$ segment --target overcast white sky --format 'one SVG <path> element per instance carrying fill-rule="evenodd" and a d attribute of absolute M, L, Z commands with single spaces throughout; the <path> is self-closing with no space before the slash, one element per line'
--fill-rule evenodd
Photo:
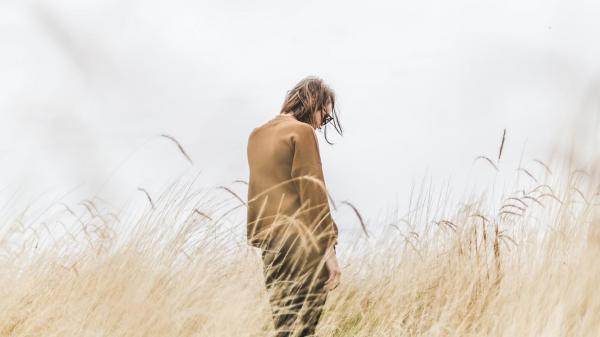
<path fill-rule="evenodd" d="M 412 185 L 430 176 L 438 186 L 449 180 L 458 193 L 469 184 L 485 184 L 490 178 L 489 166 L 472 160 L 479 155 L 496 156 L 503 128 L 508 130 L 502 169 L 512 176 L 519 163 L 537 173 L 533 158 L 547 160 L 575 126 L 588 154 L 597 150 L 600 91 L 600 5 L 595 1 L 467 0 L 445 1 L 181 1 L 74 1 L 4 1 L 0 5 L 0 187 L 6 199 L 19 185 L 25 202 L 45 191 L 72 191 L 76 201 L 94 194 L 118 203 L 134 194 L 138 185 L 158 194 L 161 185 L 183 172 L 200 171 L 207 185 L 227 185 L 237 179 L 247 179 L 246 140 L 251 129 L 276 115 L 286 91 L 305 75 L 319 75 L 336 90 L 344 136 L 339 138 L 331 127 L 329 137 L 337 144 L 330 147 L 318 132 L 327 185 L 336 201 L 350 200 L 372 220 L 382 208 L 397 205 L 404 210 Z M 195 163 L 191 167 L 168 139 L 155 137 L 166 133 L 178 139 Z M 235 190 L 245 192 L 241 184 Z"/>

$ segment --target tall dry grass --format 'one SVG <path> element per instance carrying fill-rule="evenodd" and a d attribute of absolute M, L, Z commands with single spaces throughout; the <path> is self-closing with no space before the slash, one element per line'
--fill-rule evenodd
<path fill-rule="evenodd" d="M 413 196 L 408 213 L 380 225 L 384 235 L 341 243 L 338 254 L 343 270 L 341 285 L 330 294 L 318 330 L 319 336 L 600 336 L 600 223 L 599 168 L 596 162 L 583 169 L 552 167 L 540 161 L 547 169 L 543 178 L 518 170 L 527 182 L 498 199 L 484 194 L 454 206 L 424 191 Z M 215 189 L 194 186 L 194 181 L 178 180 L 157 196 L 141 188 L 146 208 L 118 211 L 97 199 L 85 200 L 75 205 L 57 204 L 39 214 L 29 214 L 27 210 L 2 219 L 0 298 L 0 336 L 271 336 L 272 326 L 259 255 L 244 242 L 244 200 L 235 191 L 245 189 L 245 184 Z"/>

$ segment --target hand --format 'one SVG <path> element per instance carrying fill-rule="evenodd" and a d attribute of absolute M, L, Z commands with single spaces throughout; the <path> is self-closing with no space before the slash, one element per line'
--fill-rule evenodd
<path fill-rule="evenodd" d="M 326 260 L 326 266 L 329 272 L 329 277 L 325 283 L 325 289 L 329 291 L 335 289 L 339 284 L 341 276 L 341 271 L 338 264 L 337 258 L 333 249 L 328 250 L 328 256 Z"/>

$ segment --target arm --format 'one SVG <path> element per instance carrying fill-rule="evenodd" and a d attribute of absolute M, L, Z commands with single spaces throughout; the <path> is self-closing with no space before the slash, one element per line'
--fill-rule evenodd
<path fill-rule="evenodd" d="M 293 153 L 293 159 L 291 173 L 295 185 L 299 194 L 302 211 L 301 215 L 305 217 L 307 225 L 316 237 L 321 251 L 326 252 L 329 248 L 333 248 L 334 252 L 337 244 L 338 230 L 337 225 L 331 217 L 329 207 L 327 190 L 325 184 L 317 139 L 313 129 L 308 125 L 302 125 L 292 139 Z"/>

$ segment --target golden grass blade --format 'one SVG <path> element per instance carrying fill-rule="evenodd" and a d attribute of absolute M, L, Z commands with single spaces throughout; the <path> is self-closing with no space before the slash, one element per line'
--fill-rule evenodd
<path fill-rule="evenodd" d="M 502 155 L 505 142 L 506 134 L 506 129 L 503 130 L 502 138 L 499 150 L 498 159 L 498 163 L 501 158 Z"/>
<path fill-rule="evenodd" d="M 162 134 L 159 136 L 164 137 L 170 140 L 176 144 L 179 150 L 192 165 L 193 163 L 193 162 L 189 155 L 186 152 L 181 144 L 173 137 L 169 135 L 165 134 Z"/>
<path fill-rule="evenodd" d="M 228 187 L 222 186 L 218 186 L 215 188 L 219 189 L 223 189 L 225 190 L 234 196 L 244 205 L 246 205 L 246 202 L 238 195 L 230 189 Z"/>
<path fill-rule="evenodd" d="M 474 162 L 481 159 L 487 162 L 498 172 L 499 172 L 499 170 L 495 163 L 492 160 L 485 156 L 477 156 L 474 160 Z"/>
<path fill-rule="evenodd" d="M 352 208 L 360 223 L 363 230 L 368 239 L 369 235 L 366 226 L 360 213 L 356 207 L 351 203 L 348 201 L 342 201 L 341 204 L 345 204 Z"/>
<path fill-rule="evenodd" d="M 155 209 L 155 205 L 150 195 L 147 190 L 141 187 L 138 187 L 137 190 L 142 192 L 146 195 L 147 199 L 148 200 L 150 204 L 152 209 Z"/>
<path fill-rule="evenodd" d="M 524 168 L 521 167 L 517 168 L 517 171 L 523 171 L 523 172 L 537 183 L 539 184 L 538 180 L 527 170 Z"/>

